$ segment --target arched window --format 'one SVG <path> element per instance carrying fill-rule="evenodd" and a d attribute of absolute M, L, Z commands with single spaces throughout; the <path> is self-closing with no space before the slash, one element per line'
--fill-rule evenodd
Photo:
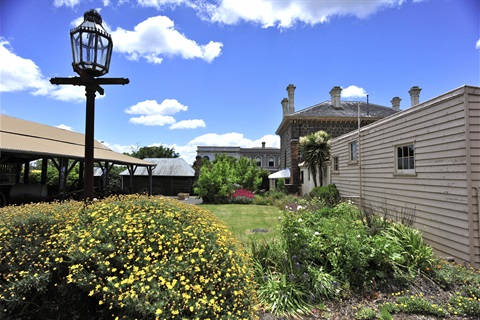
<path fill-rule="evenodd" d="M 257 156 L 255 159 L 256 165 L 261 167 L 262 166 L 262 162 L 261 157 Z"/>
<path fill-rule="evenodd" d="M 275 165 L 275 161 L 274 156 L 273 158 L 272 156 L 268 158 L 268 166 L 270 167 L 274 167 Z"/>

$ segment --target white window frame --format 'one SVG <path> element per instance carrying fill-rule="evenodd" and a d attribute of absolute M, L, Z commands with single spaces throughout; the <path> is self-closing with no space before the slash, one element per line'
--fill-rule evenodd
<path fill-rule="evenodd" d="M 335 173 L 339 172 L 339 157 L 337 156 L 333 156 L 332 159 L 332 172 Z"/>
<path fill-rule="evenodd" d="M 275 158 L 272 156 L 271 155 L 268 159 L 268 166 L 271 167 L 275 167 Z M 270 165 L 271 164 L 273 165 Z"/>
<path fill-rule="evenodd" d="M 416 174 L 415 147 L 415 143 L 411 142 L 399 144 L 394 146 L 394 166 L 396 174 L 405 175 L 414 175 Z M 404 155 L 405 151 L 407 151 L 407 155 Z"/>
<path fill-rule="evenodd" d="M 358 163 L 358 144 L 357 140 L 355 140 L 348 143 L 348 150 L 349 162 L 350 164 L 354 164 Z M 355 146 L 355 150 L 353 153 L 352 147 Z"/>

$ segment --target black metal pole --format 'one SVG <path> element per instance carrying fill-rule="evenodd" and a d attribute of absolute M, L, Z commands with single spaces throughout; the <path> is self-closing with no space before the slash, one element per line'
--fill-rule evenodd
<path fill-rule="evenodd" d="M 84 200 L 93 200 L 94 196 L 94 126 L 95 104 L 95 95 L 97 84 L 86 84 L 86 113 L 85 136 L 85 164 L 84 187 Z"/>

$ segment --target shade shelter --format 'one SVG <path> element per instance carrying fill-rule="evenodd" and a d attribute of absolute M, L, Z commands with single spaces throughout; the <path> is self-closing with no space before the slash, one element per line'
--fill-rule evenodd
<path fill-rule="evenodd" d="M 80 164 L 80 180 L 83 171 L 85 139 L 83 134 L 9 116 L 0 114 L 0 192 L 4 198 L 9 198 L 7 194 L 11 186 L 21 182 L 29 184 L 29 163 L 36 160 L 42 160 L 42 167 L 41 184 L 45 185 L 47 177 L 47 160 L 50 160 L 59 171 L 59 181 L 58 192 L 55 196 L 62 198 L 67 195 L 66 184 L 66 178 L 75 165 Z M 98 141 L 94 141 L 94 160 L 107 176 L 113 165 L 124 165 L 133 172 L 139 167 L 147 168 L 150 172 L 156 164 L 115 152 Z M 75 192 L 82 192 L 81 188 Z"/>

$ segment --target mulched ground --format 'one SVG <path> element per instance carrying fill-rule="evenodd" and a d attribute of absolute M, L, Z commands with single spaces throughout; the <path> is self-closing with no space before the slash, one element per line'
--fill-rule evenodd
<path fill-rule="evenodd" d="M 324 301 L 325 306 L 324 310 L 315 311 L 311 314 L 296 318 L 292 317 L 278 317 L 263 311 L 258 312 L 260 320 L 291 320 L 295 319 L 302 320 L 325 319 L 332 320 L 348 320 L 355 319 L 354 313 L 358 311 L 357 307 L 359 306 L 375 308 L 386 302 L 396 302 L 391 294 L 400 291 L 395 288 L 391 288 L 383 293 L 377 292 L 369 296 L 355 296 L 348 300 Z M 425 297 L 437 304 L 448 302 L 451 295 L 455 292 L 456 288 L 446 291 L 439 286 L 428 279 L 424 278 L 420 278 L 412 285 L 403 291 L 409 290 L 409 294 L 414 295 L 420 295 L 420 292 Z M 391 315 L 394 320 L 436 320 L 440 318 L 434 316 L 416 315 L 399 313 Z M 448 318 L 453 320 L 480 319 L 477 317 L 467 317 L 453 316 Z"/>

